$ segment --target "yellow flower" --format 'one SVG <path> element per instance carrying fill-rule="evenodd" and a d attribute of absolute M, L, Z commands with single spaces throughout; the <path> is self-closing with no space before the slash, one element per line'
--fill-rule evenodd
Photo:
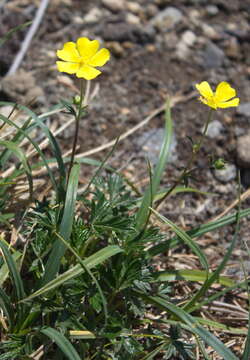
<path fill-rule="evenodd" d="M 239 98 L 235 98 L 236 94 L 236 92 L 227 82 L 223 82 L 219 83 L 214 94 L 208 82 L 204 81 L 199 84 L 195 84 L 197 89 L 201 95 L 200 99 L 203 103 L 212 108 L 216 110 L 218 108 L 222 108 L 235 107 L 239 105 Z"/>
<path fill-rule="evenodd" d="M 83 78 L 89 80 L 96 78 L 97 76 L 101 74 L 101 71 L 95 68 L 102 66 L 109 60 L 110 56 L 110 52 L 105 47 L 98 51 L 99 47 L 99 40 L 92 40 L 92 41 L 85 37 L 77 39 L 76 43 L 70 42 L 65 43 L 62 50 L 57 50 L 57 57 L 64 61 L 56 61 L 59 72 L 65 72 L 69 74 L 75 74 L 79 78 Z"/>

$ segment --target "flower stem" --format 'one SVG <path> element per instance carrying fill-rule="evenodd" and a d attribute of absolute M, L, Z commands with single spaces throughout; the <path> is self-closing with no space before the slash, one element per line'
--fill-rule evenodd
<path fill-rule="evenodd" d="M 204 140 L 209 124 L 211 121 L 214 110 L 210 109 L 206 123 L 203 131 L 198 143 L 196 145 L 195 149 L 193 149 L 192 155 L 187 165 L 180 176 L 177 180 L 158 203 L 156 207 L 157 209 L 161 203 L 172 193 L 175 189 L 185 178 L 192 169 L 193 164 L 195 161 L 197 157 L 198 152 L 199 152 Z"/>
<path fill-rule="evenodd" d="M 84 96 L 84 83 L 83 79 L 81 79 L 80 86 L 80 99 L 78 107 L 78 111 L 75 120 L 75 131 L 72 149 L 70 163 L 68 173 L 68 175 L 67 184 L 68 182 L 72 168 L 73 167 L 76 150 L 77 143 L 79 131 L 79 126 L 80 120 L 82 113 L 82 109 L 83 101 L 85 100 L 86 103 L 86 96 Z M 86 89 L 86 91 L 88 87 L 87 85 Z M 84 105 L 86 105 L 85 102 Z"/>

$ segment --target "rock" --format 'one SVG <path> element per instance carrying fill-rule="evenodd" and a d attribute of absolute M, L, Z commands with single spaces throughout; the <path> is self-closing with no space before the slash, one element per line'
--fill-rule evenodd
<path fill-rule="evenodd" d="M 146 5 L 146 6 L 144 10 L 147 17 L 150 18 L 154 17 L 158 12 L 158 10 L 157 6 L 156 6 L 153 4 L 150 4 Z"/>
<path fill-rule="evenodd" d="M 206 11 L 208 15 L 213 16 L 217 15 L 219 12 L 219 10 L 217 6 L 215 5 L 207 5 L 206 7 Z"/>
<path fill-rule="evenodd" d="M 212 139 L 220 139 L 222 137 L 225 130 L 225 128 L 221 122 L 217 120 L 213 120 L 208 126 L 208 127 L 207 131 L 206 136 Z M 202 131 L 202 133 L 204 129 L 203 127 Z"/>
<path fill-rule="evenodd" d="M 98 22 L 103 16 L 103 11 L 102 11 L 98 8 L 97 7 L 93 7 L 84 17 L 83 19 L 83 23 L 88 24 L 93 24 Z"/>
<path fill-rule="evenodd" d="M 243 103 L 238 106 L 236 110 L 237 114 L 242 115 L 250 119 L 250 102 L 246 102 L 248 103 Z"/>
<path fill-rule="evenodd" d="M 9 98 L 18 103 L 24 104 L 34 99 L 37 100 L 42 100 L 44 94 L 42 88 L 36 85 L 35 79 L 31 73 L 20 69 L 15 74 L 7 76 L 1 80 L 1 89 L 7 96 Z"/>
<path fill-rule="evenodd" d="M 226 183 L 230 181 L 235 179 L 237 174 L 237 170 L 235 165 L 233 164 L 226 164 L 225 169 L 217 170 L 216 168 L 214 171 L 214 175 L 216 179 L 223 183 Z"/>
<path fill-rule="evenodd" d="M 164 137 L 165 131 L 165 129 L 161 128 L 157 129 L 149 129 L 151 130 L 145 132 L 136 140 L 138 146 L 142 147 L 143 154 L 148 158 L 150 162 L 154 165 L 157 163 L 159 156 L 160 151 Z M 174 163 L 178 160 L 177 152 L 176 147 L 177 149 L 177 143 L 176 138 L 174 135 L 172 138 L 172 143 L 170 149 L 169 163 Z"/>
<path fill-rule="evenodd" d="M 241 51 L 240 46 L 238 40 L 234 37 L 230 37 L 226 43 L 225 52 L 228 57 L 233 59 L 237 59 L 241 57 Z"/>
<path fill-rule="evenodd" d="M 249 152 L 250 146 L 250 133 L 247 134 L 238 138 L 237 141 L 236 149 L 237 153 L 237 163 L 240 167 L 248 169 L 250 169 L 250 150 Z"/>
<path fill-rule="evenodd" d="M 127 22 L 134 25 L 140 25 L 140 18 L 137 16 L 129 12 L 129 13 L 126 14 L 126 22 Z"/>
<path fill-rule="evenodd" d="M 124 0 L 102 0 L 102 4 L 110 10 L 114 12 L 118 12 L 126 9 L 126 1 Z"/>
<path fill-rule="evenodd" d="M 204 53 L 204 68 L 218 68 L 222 66 L 224 62 L 225 58 L 225 55 L 223 51 L 216 45 L 212 42 L 209 41 L 206 46 Z"/>
<path fill-rule="evenodd" d="M 124 49 L 120 43 L 115 41 L 111 41 L 113 42 L 107 42 L 107 48 L 111 51 L 112 55 L 114 55 L 118 57 L 120 57 L 124 55 L 125 54 L 125 50 Z"/>
<path fill-rule="evenodd" d="M 190 48 L 195 42 L 197 37 L 196 36 L 192 31 L 188 30 L 182 34 L 181 39 L 177 45 L 176 54 L 178 58 L 182 60 L 186 60 L 187 59 L 190 52 L 189 46 Z"/>
<path fill-rule="evenodd" d="M 124 22 L 119 22 L 117 23 L 108 23 L 103 25 L 103 27 L 100 27 L 99 32 L 102 36 L 105 41 L 113 41 L 124 42 L 128 41 L 133 43 L 137 43 L 144 44 L 150 42 L 154 39 L 154 32 L 152 31 L 152 27 L 144 27 Z"/>
<path fill-rule="evenodd" d="M 164 32 L 165 31 L 171 30 L 174 26 L 175 25 L 181 21 L 183 16 L 181 11 L 174 7 L 168 7 L 161 11 L 155 16 L 151 19 L 151 24 L 155 27 L 160 31 Z"/>
<path fill-rule="evenodd" d="M 136 2 L 132 1 L 128 1 L 127 4 L 127 9 L 131 12 L 135 14 L 139 14 L 142 10 L 142 8 L 140 4 Z"/>
<path fill-rule="evenodd" d="M 201 25 L 204 36 L 212 40 L 217 40 L 221 37 L 220 36 L 216 30 L 211 26 L 205 23 L 202 23 Z"/>
<path fill-rule="evenodd" d="M 192 31 L 188 30 L 186 31 L 182 34 L 181 41 L 188 46 L 188 47 L 193 46 L 196 41 L 197 37 L 196 36 Z"/>

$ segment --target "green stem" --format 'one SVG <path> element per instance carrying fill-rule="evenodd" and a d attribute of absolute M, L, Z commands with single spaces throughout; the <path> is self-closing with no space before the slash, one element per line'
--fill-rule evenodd
<path fill-rule="evenodd" d="M 75 131 L 72 149 L 70 163 L 68 173 L 68 175 L 67 184 L 68 182 L 72 168 L 73 167 L 76 150 L 77 142 L 78 138 L 79 130 L 80 119 L 82 114 L 82 108 L 84 97 L 85 99 L 84 92 L 84 83 L 83 79 L 81 79 L 80 86 L 80 99 L 78 107 L 78 112 L 75 119 Z"/>
<path fill-rule="evenodd" d="M 208 115 L 207 121 L 206 121 L 204 129 L 199 141 L 195 149 L 193 149 L 192 155 L 186 167 L 181 175 L 173 185 L 167 192 L 163 198 L 159 201 L 156 207 L 156 210 L 162 202 L 171 194 L 180 183 L 184 180 L 187 175 L 192 169 L 193 164 L 195 161 L 197 157 L 198 152 L 199 152 L 204 140 L 210 121 L 211 122 L 213 111 L 213 109 L 211 108 Z"/>

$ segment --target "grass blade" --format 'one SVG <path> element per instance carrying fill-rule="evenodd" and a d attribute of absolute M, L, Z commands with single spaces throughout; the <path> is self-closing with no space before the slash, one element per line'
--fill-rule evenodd
<path fill-rule="evenodd" d="M 173 315 L 178 318 L 182 322 L 187 325 L 187 329 L 201 338 L 205 343 L 213 348 L 218 354 L 222 356 L 223 359 L 230 360 L 236 360 L 238 359 L 222 342 L 207 330 L 200 325 L 198 321 L 189 314 L 182 309 L 160 297 L 154 296 L 148 296 L 139 292 L 136 292 L 137 295 L 141 296 L 150 303 L 156 305 L 162 309 L 166 310 Z"/>
<path fill-rule="evenodd" d="M 143 230 L 147 222 L 150 211 L 151 199 L 154 199 L 161 180 L 162 176 L 164 170 L 170 153 L 170 149 L 172 137 L 172 122 L 171 117 L 170 104 L 168 100 L 165 115 L 165 135 L 158 161 L 152 179 L 152 183 L 145 192 L 139 209 L 137 213 L 136 220 L 136 227 L 138 231 Z"/>
<path fill-rule="evenodd" d="M 0 47 L 13 36 L 13 34 L 17 32 L 18 31 L 22 30 L 28 26 L 32 24 L 32 21 L 29 21 L 15 27 L 9 31 L 2 37 L 1 36 L 0 43 Z"/>
<path fill-rule="evenodd" d="M 159 272 L 153 273 L 152 276 L 154 277 L 154 281 L 158 282 L 171 281 L 176 281 L 180 280 L 193 281 L 205 282 L 207 278 L 207 274 L 205 271 L 199 270 L 185 269 L 183 270 L 170 270 Z M 225 276 L 219 276 L 216 280 L 216 282 L 222 285 L 230 287 L 235 285 L 234 281 L 229 278 Z M 213 273 L 209 273 L 209 277 L 213 275 Z"/>
<path fill-rule="evenodd" d="M 67 281 L 72 279 L 84 273 L 84 269 L 78 264 L 73 267 L 67 271 L 59 275 L 54 279 L 38 290 L 26 298 L 23 299 L 22 302 L 28 301 L 38 296 L 42 295 L 51 290 L 55 289 Z M 124 251 L 119 247 L 114 245 L 115 246 L 108 246 L 98 251 L 92 255 L 87 258 L 83 260 L 84 266 L 90 270 L 94 267 L 102 263 L 107 260 L 111 257 Z"/>
<path fill-rule="evenodd" d="M 10 298 L 9 298 L 1 287 L 0 288 L 0 307 L 7 318 L 8 319 L 10 332 L 14 325 L 14 310 L 12 306 Z"/>
<path fill-rule="evenodd" d="M 48 337 L 57 344 L 57 345 L 61 350 L 66 357 L 70 360 L 81 360 L 80 356 L 78 354 L 73 346 L 65 336 L 56 330 L 50 327 L 46 327 L 48 328 L 41 329 L 40 332 Z"/>
<path fill-rule="evenodd" d="M 158 218 L 171 227 L 171 228 L 184 243 L 188 245 L 197 256 L 199 258 L 200 262 L 202 265 L 206 270 L 208 273 L 209 268 L 207 260 L 204 254 L 201 250 L 200 248 L 187 233 L 182 230 L 176 225 L 171 221 L 163 216 L 153 209 L 151 207 L 151 210 Z"/>
<path fill-rule="evenodd" d="M 246 208 L 248 209 L 240 210 L 239 212 L 232 215 L 226 216 L 214 222 L 211 222 L 200 226 L 194 229 L 190 230 L 186 232 L 191 238 L 195 238 L 205 234 L 205 233 L 210 232 L 211 232 L 224 226 L 232 224 L 236 222 L 238 216 L 240 220 L 241 219 L 250 215 L 250 208 Z M 183 240 L 176 236 L 172 238 L 159 244 L 153 246 L 148 250 L 147 251 L 149 257 L 152 257 L 164 252 L 165 252 L 181 243 L 182 241 Z"/>
<path fill-rule="evenodd" d="M 65 202 L 65 206 L 62 221 L 60 226 L 59 233 L 66 241 L 69 241 L 72 229 L 73 222 L 75 213 L 75 204 L 77 193 L 79 172 L 80 168 L 79 164 L 75 164 L 72 169 L 70 174 L 66 196 Z M 58 238 L 54 244 L 51 251 L 50 255 L 45 267 L 45 271 L 44 276 L 42 280 L 42 286 L 54 279 L 59 270 L 60 266 L 61 258 L 65 255 L 66 247 Z"/>
<path fill-rule="evenodd" d="M 4 146 L 8 149 L 15 154 L 22 164 L 25 172 L 27 176 L 28 180 L 29 188 L 30 199 L 32 199 L 33 195 L 33 180 L 30 166 L 27 160 L 25 155 L 21 149 L 14 143 L 10 141 L 1 141 L 0 139 L 0 145 Z"/>
<path fill-rule="evenodd" d="M 22 279 L 21 278 L 18 270 L 11 254 L 4 240 L 0 237 L 0 247 L 4 257 L 4 259 L 8 267 L 11 278 L 16 292 L 17 299 L 18 301 L 22 299 L 25 295 Z"/>

